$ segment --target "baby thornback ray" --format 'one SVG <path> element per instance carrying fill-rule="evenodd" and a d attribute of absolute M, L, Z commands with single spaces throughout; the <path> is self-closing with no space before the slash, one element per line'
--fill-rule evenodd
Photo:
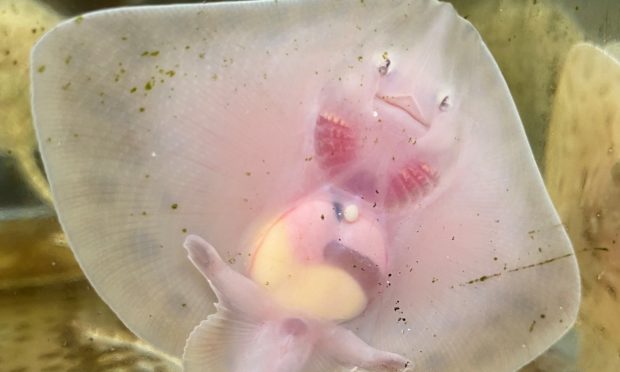
<path fill-rule="evenodd" d="M 155 345 L 180 356 L 185 349 L 186 368 L 242 370 L 249 364 L 258 370 L 337 370 L 338 366 L 394 369 L 499 371 L 514 370 L 540 354 L 572 325 L 578 307 L 579 285 L 572 248 L 545 191 L 507 87 L 493 59 L 472 26 L 457 15 L 450 5 L 433 1 L 364 1 L 313 1 L 241 2 L 111 10 L 87 15 L 63 23 L 43 39 L 33 52 L 34 108 L 37 133 L 60 219 L 76 256 L 92 284 L 130 329 Z M 212 335 L 227 335 L 229 343 L 214 344 Z M 239 286 L 223 285 L 223 272 Z M 212 258 L 205 263 L 195 259 L 203 254 Z M 216 261 L 222 270 L 212 270 L 208 263 Z"/>

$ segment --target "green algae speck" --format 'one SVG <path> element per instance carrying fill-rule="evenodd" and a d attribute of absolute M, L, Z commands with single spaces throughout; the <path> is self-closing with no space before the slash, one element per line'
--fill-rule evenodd
<path fill-rule="evenodd" d="M 148 51 L 144 50 L 140 55 L 140 56 L 145 57 L 147 56 L 154 57 L 158 56 L 160 52 L 158 50 L 152 51 Z"/>

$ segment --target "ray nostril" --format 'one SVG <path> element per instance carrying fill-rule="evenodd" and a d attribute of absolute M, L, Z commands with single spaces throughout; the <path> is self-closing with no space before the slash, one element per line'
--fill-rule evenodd
<path fill-rule="evenodd" d="M 389 68 L 391 64 L 391 60 L 389 58 L 385 58 L 384 62 L 380 67 L 379 65 L 378 71 L 381 76 L 385 76 L 389 71 Z"/>
<path fill-rule="evenodd" d="M 451 102 L 450 97 L 446 95 L 447 96 L 444 96 L 439 104 L 439 109 L 440 111 L 445 112 L 449 110 L 451 106 Z"/>

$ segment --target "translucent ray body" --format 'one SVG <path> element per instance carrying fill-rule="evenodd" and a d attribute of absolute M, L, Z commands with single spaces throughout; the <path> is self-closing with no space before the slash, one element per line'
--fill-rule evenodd
<path fill-rule="evenodd" d="M 180 356 L 188 333 L 214 310 L 215 296 L 187 259 L 181 245 L 188 231 L 207 238 L 223 259 L 242 272 L 248 268 L 254 235 L 293 202 L 329 184 L 375 204 L 388 240 L 389 271 L 381 292 L 362 315 L 345 324 L 373 347 L 407 356 L 422 370 L 513 370 L 539 354 L 572 325 L 578 304 L 579 288 L 571 246 L 544 190 L 514 106 L 500 72 L 475 30 L 448 5 L 432 1 L 289 1 L 118 9 L 89 15 L 67 22 L 43 39 L 33 54 L 34 110 L 39 140 L 61 221 L 79 261 L 95 288 L 133 331 L 158 346 Z M 328 156 L 332 152 L 320 152 L 318 139 L 355 148 L 355 157 Z M 334 117 L 353 129 L 356 138 L 341 135 Z M 326 134 L 316 135 L 320 124 Z"/>

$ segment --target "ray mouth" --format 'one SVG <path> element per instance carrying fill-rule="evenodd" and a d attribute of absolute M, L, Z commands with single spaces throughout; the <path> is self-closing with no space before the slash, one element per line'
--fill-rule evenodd
<path fill-rule="evenodd" d="M 415 125 L 425 133 L 430 129 L 430 121 L 425 119 L 420 109 L 420 106 L 414 96 L 376 94 L 375 98 L 393 108 L 412 119 L 415 123 Z"/>

